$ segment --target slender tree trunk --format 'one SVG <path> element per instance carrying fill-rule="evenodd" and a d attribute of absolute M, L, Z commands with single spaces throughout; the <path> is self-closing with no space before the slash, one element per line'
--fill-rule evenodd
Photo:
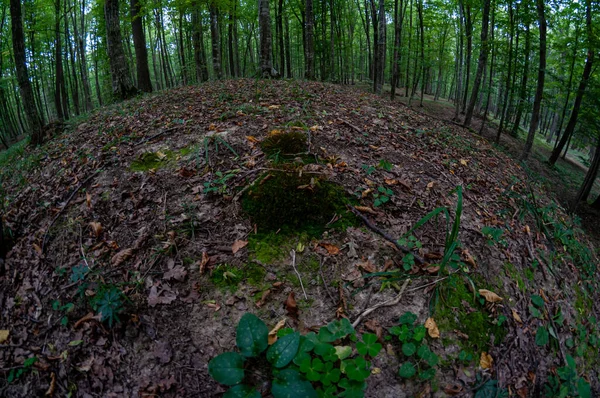
<path fill-rule="evenodd" d="M 283 19 L 285 22 L 284 27 L 285 31 L 284 36 L 285 41 L 286 73 L 287 78 L 293 78 L 292 71 L 292 61 L 291 50 L 290 29 L 289 20 L 287 17 Z"/>
<path fill-rule="evenodd" d="M 472 59 L 473 37 L 473 22 L 471 12 L 471 5 L 463 1 L 459 4 L 461 4 L 463 8 L 463 15 L 465 23 L 465 32 L 467 44 L 466 49 L 466 58 L 465 63 L 466 69 L 465 76 L 464 93 L 462 97 L 462 101 L 461 112 L 464 113 L 466 109 L 468 93 L 470 83 L 471 63 Z"/>
<path fill-rule="evenodd" d="M 456 82 L 455 99 L 454 97 L 455 105 L 455 110 L 453 120 L 458 121 L 459 114 L 460 108 L 463 78 L 463 49 L 464 45 L 463 32 L 463 19 L 464 21 L 463 13 L 462 0 L 460 0 L 459 5 L 458 32 L 459 39 L 457 41 L 457 49 L 458 61 L 456 64 Z"/>
<path fill-rule="evenodd" d="M 76 65 L 74 50 L 69 27 L 68 18 L 68 9 L 69 4 L 65 0 L 64 7 L 64 18 L 65 34 L 66 46 L 67 46 L 70 59 L 71 73 L 72 77 L 71 80 L 72 84 L 71 87 L 72 97 L 76 115 L 80 115 L 80 108 L 79 87 L 78 78 L 76 70 Z"/>
<path fill-rule="evenodd" d="M 520 160 L 526 160 L 530 153 L 538 126 L 539 122 L 540 109 L 543 96 L 545 78 L 547 41 L 546 37 L 547 25 L 545 14 L 545 7 L 544 0 L 536 0 L 536 5 L 538 13 L 540 36 L 539 68 L 538 71 L 538 80 L 533 107 L 531 121 L 525 146 Z"/>
<path fill-rule="evenodd" d="M 384 0 L 379 0 L 379 11 L 377 20 L 378 24 L 377 45 L 377 60 L 375 64 L 376 67 L 375 93 L 381 95 L 383 90 L 385 65 L 386 45 L 386 20 Z"/>
<path fill-rule="evenodd" d="M 313 0 L 305 0 L 305 61 L 305 78 L 309 80 L 315 80 L 314 61 L 314 21 L 313 4 Z"/>
<path fill-rule="evenodd" d="M 111 73 L 113 95 L 121 99 L 127 99 L 137 94 L 137 89 L 133 86 L 130 73 L 123 49 L 121 31 L 119 21 L 119 0 L 105 0 L 105 5 L 104 9 L 107 40 L 108 54 Z"/>
<path fill-rule="evenodd" d="M 206 58 L 206 54 L 204 45 L 202 19 L 200 13 L 200 7 L 197 1 L 192 2 L 192 39 L 194 50 L 194 59 L 197 82 L 203 82 L 208 80 L 208 70 Z"/>
<path fill-rule="evenodd" d="M 489 79 L 487 91 L 487 96 L 484 114 L 479 132 L 479 135 L 482 135 L 487 121 L 488 111 L 489 111 L 492 93 L 495 59 L 496 54 L 494 41 L 495 23 L 495 7 L 496 6 L 492 5 L 492 13 L 490 30 L 491 46 L 491 52 L 492 56 L 489 71 Z"/>
<path fill-rule="evenodd" d="M 222 79 L 221 54 L 220 33 L 219 29 L 218 16 L 218 11 L 217 7 L 216 2 L 212 1 L 209 6 L 210 16 L 210 29 L 211 33 L 212 55 L 213 68 L 215 75 L 216 79 Z"/>
<path fill-rule="evenodd" d="M 590 193 L 598 174 L 598 171 L 600 167 L 600 137 L 598 137 L 597 144 L 594 157 L 584 179 L 584 180 L 571 206 L 571 212 L 575 212 L 579 203 L 588 199 Z M 593 205 L 595 207 L 600 200 L 600 196 Z"/>
<path fill-rule="evenodd" d="M 397 85 L 399 84 L 399 74 L 400 52 L 400 47 L 402 32 L 402 16 L 403 0 L 400 0 L 400 5 L 398 0 L 394 0 L 394 46 L 392 62 L 392 67 L 391 92 L 390 97 L 392 101 L 395 99 Z"/>
<path fill-rule="evenodd" d="M 84 96 L 84 109 L 86 112 L 91 110 L 93 107 L 91 96 L 91 90 L 86 54 L 86 45 L 85 45 L 87 36 L 85 33 L 85 4 L 82 0 L 81 16 L 78 27 L 77 15 L 77 11 L 79 7 L 75 7 L 73 13 L 73 23 L 75 39 L 77 43 L 79 63 L 79 72 L 81 76 Z"/>
<path fill-rule="evenodd" d="M 54 4 L 55 10 L 55 79 L 54 102 L 58 119 L 61 120 L 65 119 L 67 109 L 63 109 L 62 91 L 64 84 L 64 73 L 62 57 L 62 40 L 60 32 L 61 6 L 60 0 L 55 0 Z"/>
<path fill-rule="evenodd" d="M 584 67 L 583 75 L 578 88 L 570 118 L 564 132 L 553 151 L 549 160 L 550 164 L 554 165 L 558 159 L 562 151 L 574 132 L 583 98 L 592 70 L 594 58 L 594 48 L 591 40 L 589 40 L 589 45 L 586 63 Z M 589 37 L 591 37 L 591 11 L 590 0 L 587 0 L 586 15 L 586 23 Z"/>
<path fill-rule="evenodd" d="M 511 133 L 512 137 L 517 137 L 521 122 L 522 114 L 525 107 L 527 96 L 527 86 L 529 71 L 530 46 L 531 41 L 530 36 L 530 28 L 528 23 L 525 28 L 526 29 L 524 61 L 523 75 L 522 77 L 516 116 L 514 124 Z"/>
<path fill-rule="evenodd" d="M 478 61 L 478 65 L 469 104 L 466 110 L 466 114 L 464 124 L 466 127 L 470 126 L 475 106 L 479 93 L 483 73 L 486 67 L 487 60 L 489 49 L 488 35 L 489 23 L 490 4 L 491 0 L 484 0 L 481 33 L 481 48 Z"/>
<path fill-rule="evenodd" d="M 424 95 L 426 88 L 426 83 L 427 69 L 425 65 L 425 56 L 424 52 L 425 44 L 424 29 L 423 6 L 423 0 L 417 1 L 417 8 L 419 16 L 420 38 L 420 49 L 421 67 L 422 73 L 421 84 L 420 107 L 423 107 L 423 101 Z"/>
<path fill-rule="evenodd" d="M 501 134 L 504 128 L 504 122 L 506 117 L 508 102 L 510 91 L 510 86 L 512 71 L 513 46 L 514 28 L 514 15 L 512 5 L 512 1 L 510 1 L 508 6 L 509 12 L 510 36 L 509 40 L 508 57 L 508 63 L 507 61 L 508 68 L 506 78 L 506 82 L 503 93 L 504 97 L 501 106 L 501 110 L 500 121 L 495 141 L 497 145 L 500 141 Z"/>
<path fill-rule="evenodd" d="M 260 63 L 261 77 L 266 78 L 277 77 L 272 62 L 272 37 L 271 33 L 270 0 L 259 0 L 259 19 L 260 41 Z"/>
<path fill-rule="evenodd" d="M 143 17 L 141 11 L 141 5 L 140 0 L 131 0 L 130 5 L 132 32 L 136 61 L 136 67 L 138 86 L 140 90 L 147 93 L 152 92 L 152 87 L 148 62 L 148 58 L 145 35 L 143 27 Z"/>
<path fill-rule="evenodd" d="M 10 0 L 10 7 L 11 23 L 13 51 L 17 77 L 23 104 L 23 108 L 27 117 L 31 138 L 31 144 L 35 146 L 40 145 L 43 139 L 41 122 L 37 107 L 36 108 L 34 95 L 28 73 L 26 61 L 26 53 L 20 0 Z"/>

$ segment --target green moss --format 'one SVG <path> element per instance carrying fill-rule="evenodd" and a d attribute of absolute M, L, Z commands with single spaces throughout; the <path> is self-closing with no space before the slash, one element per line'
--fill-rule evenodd
<path fill-rule="evenodd" d="M 257 287 L 262 287 L 266 274 L 266 270 L 261 266 L 257 264 L 249 263 L 240 268 L 225 264 L 221 264 L 211 272 L 210 279 L 213 284 L 219 288 L 232 292 L 235 292 L 242 281 L 246 281 L 250 285 Z"/>
<path fill-rule="evenodd" d="M 357 224 L 355 216 L 347 210 L 346 206 L 350 201 L 342 187 L 322 179 L 312 174 L 301 174 L 293 169 L 287 170 L 283 169 L 267 173 L 242 197 L 242 208 L 257 226 L 260 232 L 280 231 L 284 234 L 304 232 L 313 237 L 320 237 L 327 227 L 344 229 L 349 226 Z M 343 216 L 335 224 L 327 225 L 336 214 Z"/>
<path fill-rule="evenodd" d="M 525 293 L 527 285 L 526 285 L 524 281 L 521 273 L 515 266 L 515 265 L 509 262 L 504 263 L 505 268 L 504 269 L 507 276 L 513 280 L 517 284 L 517 288 L 522 292 Z"/>
<path fill-rule="evenodd" d="M 524 274 L 528 281 L 532 282 L 534 281 L 534 273 L 532 269 L 530 268 L 525 268 L 524 270 Z"/>
<path fill-rule="evenodd" d="M 440 289 L 440 296 L 436 303 L 434 315 L 442 336 L 449 334 L 454 330 L 458 330 L 469 336 L 468 340 L 458 339 L 457 343 L 461 349 L 476 356 L 482 351 L 488 351 L 491 344 L 491 337 L 494 336 L 494 343 L 497 345 L 501 343 L 507 334 L 505 327 L 495 324 L 482 304 L 472 293 L 463 279 L 459 276 L 454 275 L 449 277 L 445 284 Z M 478 287 L 483 287 L 481 283 L 477 282 Z"/>
<path fill-rule="evenodd" d="M 248 247 L 249 251 L 254 258 L 264 264 L 271 264 L 279 260 L 288 255 L 286 249 L 287 247 L 292 248 L 289 236 L 285 236 L 282 234 L 278 234 L 274 232 L 268 233 L 261 233 L 248 236 Z"/>
<path fill-rule="evenodd" d="M 164 151 L 160 151 L 156 153 L 150 152 L 144 153 L 141 155 L 137 159 L 133 161 L 130 167 L 131 171 L 138 172 L 142 172 L 159 169 L 167 165 L 170 160 L 174 158 L 174 153 L 168 149 Z"/>
<path fill-rule="evenodd" d="M 289 155 L 302 153 L 307 151 L 307 138 L 306 134 L 300 131 L 280 132 L 276 129 L 277 133 L 271 134 L 261 142 L 261 147 L 265 154 L 270 155 L 278 154 L 283 155 Z"/>
<path fill-rule="evenodd" d="M 261 266 L 257 264 L 253 263 L 249 263 L 244 266 L 244 276 L 247 281 L 247 283 L 253 286 L 260 287 L 264 283 L 266 274 L 266 270 Z"/>

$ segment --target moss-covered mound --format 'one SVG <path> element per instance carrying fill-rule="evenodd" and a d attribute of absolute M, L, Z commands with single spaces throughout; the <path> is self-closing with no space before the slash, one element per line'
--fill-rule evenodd
<path fill-rule="evenodd" d="M 338 227 L 354 224 L 355 220 L 353 215 L 347 210 L 346 206 L 350 201 L 343 188 L 314 174 L 302 174 L 298 171 L 281 169 L 276 171 L 271 171 L 262 176 L 259 180 L 244 196 L 242 200 L 242 208 L 261 232 L 293 230 L 296 234 L 303 231 L 318 237 L 327 227 Z M 334 220 L 337 214 L 339 220 Z"/>
<path fill-rule="evenodd" d="M 297 130 L 286 132 L 279 130 L 272 130 L 269 136 L 262 141 L 261 146 L 262 150 L 269 156 L 276 155 L 294 155 L 306 152 L 307 150 L 307 135 L 303 132 Z"/>

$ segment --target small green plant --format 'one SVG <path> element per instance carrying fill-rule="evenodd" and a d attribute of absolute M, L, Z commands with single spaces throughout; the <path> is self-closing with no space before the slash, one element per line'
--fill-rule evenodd
<path fill-rule="evenodd" d="M 65 315 L 61 318 L 60 323 L 62 326 L 66 326 L 68 323 L 68 318 L 67 314 L 68 314 L 74 310 L 75 306 L 74 304 L 70 302 L 64 305 L 63 306 L 59 300 L 54 300 L 51 302 L 52 308 L 55 311 L 64 312 Z"/>
<path fill-rule="evenodd" d="M 393 191 L 391 189 L 381 186 L 379 186 L 377 192 L 373 194 L 374 198 L 375 198 L 374 203 L 374 207 L 378 207 L 388 202 L 394 195 Z"/>
<path fill-rule="evenodd" d="M 14 381 L 18 379 L 24 374 L 32 370 L 33 365 L 38 361 L 38 358 L 34 356 L 34 357 L 27 358 L 24 362 L 22 367 L 17 369 L 11 369 L 8 375 L 7 379 L 8 383 L 12 383 Z"/>
<path fill-rule="evenodd" d="M 401 345 L 401 350 L 405 361 L 400 367 L 399 374 L 402 378 L 411 379 L 416 375 L 422 381 L 430 380 L 434 377 L 436 372 L 435 367 L 439 362 L 439 358 L 426 344 L 425 339 L 427 331 L 424 325 L 416 325 L 417 315 L 410 312 L 406 312 L 399 318 L 399 326 L 395 326 L 389 329 L 389 333 L 397 338 Z M 392 339 L 389 335 L 387 339 Z"/>
<path fill-rule="evenodd" d="M 374 166 L 363 164 L 361 167 L 365 172 L 368 176 L 369 175 L 373 174 L 376 170 L 376 169 Z"/>
<path fill-rule="evenodd" d="M 236 170 L 225 173 L 218 171 L 215 174 L 216 178 L 212 180 L 204 182 L 203 187 L 203 193 L 208 194 L 215 194 L 222 195 L 226 193 L 228 188 L 227 181 L 236 175 L 237 171 Z"/>
<path fill-rule="evenodd" d="M 491 246 L 495 244 L 500 244 L 504 246 L 506 245 L 506 241 L 502 238 L 504 231 L 500 228 L 486 226 L 482 228 L 482 233 L 486 239 L 487 245 Z"/>
<path fill-rule="evenodd" d="M 89 267 L 85 264 L 80 264 L 72 268 L 72 272 L 70 278 L 71 282 L 76 282 L 83 281 L 89 271 Z"/>
<path fill-rule="evenodd" d="M 422 248 L 422 243 L 413 235 L 403 238 L 399 239 L 398 242 L 401 245 L 411 250 L 418 249 Z M 403 266 L 404 270 L 409 271 L 415 264 L 415 256 L 411 253 L 406 253 L 403 258 Z"/>
<path fill-rule="evenodd" d="M 583 378 L 578 376 L 575 360 L 572 356 L 566 354 L 566 362 L 565 366 L 556 369 L 556 375 L 550 375 L 545 386 L 545 396 L 550 397 L 556 397 L 560 398 L 573 397 L 591 398 L 592 396 L 591 385 Z"/>
<path fill-rule="evenodd" d="M 112 326 L 115 321 L 119 322 L 118 314 L 123 311 L 124 301 L 124 295 L 118 287 L 114 285 L 103 285 L 98 291 L 91 301 L 91 305 L 94 310 L 101 314 L 101 321 L 108 321 L 109 326 Z"/>
<path fill-rule="evenodd" d="M 264 380 L 251 380 L 264 373 L 254 371 L 253 367 L 266 364 L 271 382 L 271 393 L 274 398 L 293 397 L 363 397 L 366 386 L 366 380 L 371 373 L 369 359 L 375 357 L 382 348 L 374 334 L 364 334 L 360 342 L 354 329 L 347 319 L 337 320 L 321 328 L 318 333 L 311 332 L 304 336 L 290 328 L 280 329 L 276 343 L 268 345 L 268 329 L 264 322 L 252 314 L 248 313 L 241 318 L 236 330 L 236 346 L 240 352 L 225 352 L 212 359 L 209 363 L 209 374 L 217 381 L 230 387 L 224 397 L 247 397 L 258 398 L 262 395 L 247 382 L 260 383 Z M 353 357 L 352 342 L 359 354 Z"/>
<path fill-rule="evenodd" d="M 385 159 L 383 159 L 379 161 L 378 168 L 382 169 L 389 172 L 393 169 L 393 164 Z"/>

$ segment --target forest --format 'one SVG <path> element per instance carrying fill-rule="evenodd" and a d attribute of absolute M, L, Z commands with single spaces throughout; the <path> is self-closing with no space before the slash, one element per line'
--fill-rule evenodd
<path fill-rule="evenodd" d="M 600 229 L 600 72 L 600 2 L 591 0 L 0 0 L 0 396 L 331 397 L 600 397 Z"/>

